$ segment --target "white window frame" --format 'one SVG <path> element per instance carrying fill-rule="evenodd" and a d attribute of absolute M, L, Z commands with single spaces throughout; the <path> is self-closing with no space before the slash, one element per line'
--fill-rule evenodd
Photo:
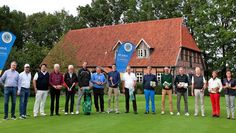
<path fill-rule="evenodd" d="M 141 72 L 136 72 L 137 82 L 140 82 L 138 83 L 143 82 L 143 73 Z"/>

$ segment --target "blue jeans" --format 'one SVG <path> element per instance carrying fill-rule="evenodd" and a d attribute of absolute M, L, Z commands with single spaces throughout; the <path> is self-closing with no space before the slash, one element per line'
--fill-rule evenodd
<path fill-rule="evenodd" d="M 28 102 L 28 98 L 30 94 L 30 92 L 29 88 L 26 88 L 22 87 L 20 93 L 20 105 L 19 103 L 20 116 L 25 115 L 26 115 L 27 104 Z"/>
<path fill-rule="evenodd" d="M 146 102 L 146 112 L 149 112 L 149 99 L 151 99 L 152 107 L 152 112 L 153 112 L 157 111 L 155 109 L 155 91 L 154 90 L 150 90 L 144 89 L 144 93 Z"/>
<path fill-rule="evenodd" d="M 16 97 L 17 87 L 4 87 L 4 114 L 7 119 L 8 117 L 8 108 L 9 98 L 11 95 L 11 100 L 12 104 L 11 109 L 11 116 L 15 116 L 15 111 L 16 101 Z"/>

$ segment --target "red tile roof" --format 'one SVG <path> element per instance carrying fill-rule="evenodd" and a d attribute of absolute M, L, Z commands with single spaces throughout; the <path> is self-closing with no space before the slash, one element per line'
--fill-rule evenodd
<path fill-rule="evenodd" d="M 145 40 L 151 48 L 155 49 L 149 57 L 150 58 L 138 59 L 136 53 L 134 53 L 131 59 L 130 64 L 132 66 L 144 66 L 148 65 L 155 66 L 175 66 L 179 51 L 181 47 L 185 47 L 191 49 L 195 51 L 200 52 L 200 51 L 191 35 L 189 33 L 187 28 L 183 24 L 183 18 L 172 18 L 174 19 L 169 19 L 149 21 L 134 23 L 124 24 L 109 26 L 72 30 L 67 33 L 64 38 L 64 45 L 70 44 L 74 45 L 78 45 L 76 60 L 76 65 L 81 66 L 82 62 L 86 60 L 90 66 L 108 66 L 114 63 L 114 52 L 112 49 L 118 41 L 124 42 L 129 41 L 136 45 L 140 42 L 141 39 Z M 44 61 L 50 58 L 48 54 Z"/>

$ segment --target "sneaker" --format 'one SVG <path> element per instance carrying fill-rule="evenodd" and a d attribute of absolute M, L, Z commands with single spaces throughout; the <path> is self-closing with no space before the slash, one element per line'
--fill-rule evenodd
<path fill-rule="evenodd" d="M 76 111 L 76 115 L 80 114 L 79 113 L 79 111 Z"/>
<path fill-rule="evenodd" d="M 181 113 L 177 112 L 177 116 L 180 116 L 180 114 Z"/>
<path fill-rule="evenodd" d="M 16 120 L 16 116 L 12 116 L 11 118 L 12 120 Z"/>
<path fill-rule="evenodd" d="M 185 113 L 185 116 L 189 116 L 190 114 L 189 113 Z"/>
<path fill-rule="evenodd" d="M 193 115 L 196 117 L 199 115 L 196 113 Z"/>
<path fill-rule="evenodd" d="M 205 117 L 205 114 L 202 114 L 202 117 Z"/>
<path fill-rule="evenodd" d="M 172 112 L 170 112 L 170 115 L 174 115 L 174 113 Z"/>
<path fill-rule="evenodd" d="M 74 115 L 74 112 L 69 113 L 72 115 Z"/>
<path fill-rule="evenodd" d="M 124 112 L 127 113 L 129 113 L 129 111 Z"/>
<path fill-rule="evenodd" d="M 134 114 L 138 114 L 137 110 L 136 112 L 135 110 Z"/>
<path fill-rule="evenodd" d="M 68 115 L 67 111 L 66 113 L 65 111 L 65 115 Z"/>
<path fill-rule="evenodd" d="M 166 113 L 163 111 L 161 111 L 161 115 L 164 115 Z"/>
<path fill-rule="evenodd" d="M 109 108 L 107 111 L 108 114 L 112 112 L 111 111 Z"/>
<path fill-rule="evenodd" d="M 8 117 L 4 116 L 3 120 L 8 120 Z"/>
<path fill-rule="evenodd" d="M 145 111 L 144 115 L 145 114 L 149 114 L 149 111 Z"/>
<path fill-rule="evenodd" d="M 152 111 L 152 114 L 156 114 L 155 110 L 153 113 Z"/>
<path fill-rule="evenodd" d="M 20 116 L 19 119 L 24 120 L 22 119 L 26 119 L 22 116 Z"/>
<path fill-rule="evenodd" d="M 39 114 L 42 116 L 46 116 L 48 114 L 43 113 Z"/>

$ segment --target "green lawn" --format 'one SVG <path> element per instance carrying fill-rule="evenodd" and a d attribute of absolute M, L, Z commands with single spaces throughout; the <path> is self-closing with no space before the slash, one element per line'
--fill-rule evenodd
<path fill-rule="evenodd" d="M 131 109 L 131 113 L 127 114 L 123 113 L 124 111 L 124 96 L 120 96 L 120 106 L 121 114 L 103 114 L 93 113 L 89 117 L 82 114 L 78 115 L 71 115 L 65 116 L 63 111 L 64 109 L 64 96 L 62 96 L 60 100 L 60 104 L 61 116 L 56 116 L 50 117 L 50 116 L 34 118 L 33 117 L 29 117 L 25 120 L 18 119 L 14 121 L 14 120 L 3 121 L 3 97 L 0 98 L 0 133 L 7 133 L 22 132 L 26 133 L 31 132 L 37 133 L 54 132 L 58 133 L 63 132 L 63 133 L 67 132 L 94 133 L 125 133 L 123 132 L 132 133 L 155 133 L 153 132 L 162 133 L 182 133 L 186 132 L 191 133 L 219 133 L 235 133 L 236 121 L 226 119 L 225 101 L 224 97 L 221 97 L 221 118 L 211 118 L 211 106 L 209 97 L 205 97 L 206 117 L 193 117 L 194 109 L 194 101 L 193 97 L 189 97 L 189 103 L 190 117 L 183 116 L 183 112 L 181 116 L 176 116 L 176 111 L 174 116 L 170 116 L 169 114 L 164 115 L 160 115 L 161 100 L 161 96 L 157 95 L 156 96 L 157 114 L 153 115 L 153 114 L 144 115 L 145 107 L 144 95 L 137 96 L 138 111 L 138 115 L 133 114 Z M 29 101 L 28 113 L 32 116 L 33 103 L 34 103 L 34 98 L 31 98 Z M 48 96 L 46 107 L 46 113 L 49 114 L 50 98 Z M 16 114 L 18 115 L 18 110 L 19 96 L 17 100 Z M 174 109 L 176 110 L 176 98 L 174 95 Z M 105 96 L 105 108 L 107 104 L 107 96 Z M 182 98 L 181 109 L 184 110 L 183 104 L 183 100 Z M 167 104 L 166 112 L 168 112 L 168 105 Z M 77 96 L 76 99 L 77 102 Z"/>

